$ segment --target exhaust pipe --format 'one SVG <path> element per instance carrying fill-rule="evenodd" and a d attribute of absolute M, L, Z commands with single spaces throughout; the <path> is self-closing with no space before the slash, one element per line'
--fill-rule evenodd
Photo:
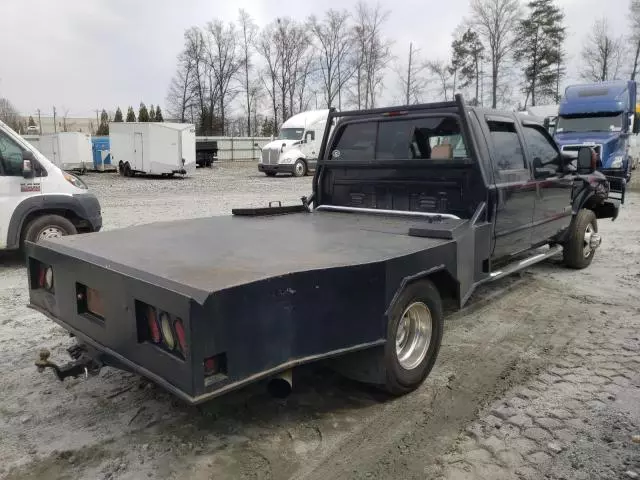
<path fill-rule="evenodd" d="M 280 373 L 272 378 L 271 379 L 268 384 L 267 387 L 269 394 L 276 398 L 282 399 L 287 397 L 291 393 L 292 389 L 292 370 L 290 369 Z"/>

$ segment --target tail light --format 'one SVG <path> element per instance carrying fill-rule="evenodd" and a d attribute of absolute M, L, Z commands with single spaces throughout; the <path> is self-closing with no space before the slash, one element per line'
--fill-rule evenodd
<path fill-rule="evenodd" d="M 166 347 L 170 350 L 174 350 L 176 345 L 176 341 L 174 336 L 173 329 L 171 323 L 171 319 L 168 313 L 164 312 L 160 312 L 160 323 L 162 335 L 162 338 Z"/>
<path fill-rule="evenodd" d="M 54 289 L 54 276 L 52 267 L 34 259 L 31 259 L 32 287 L 34 289 L 43 289 L 53 293 Z"/>
<path fill-rule="evenodd" d="M 184 326 L 181 319 L 177 318 L 174 324 L 174 330 L 176 334 L 178 346 L 182 353 L 186 353 L 187 346 L 185 333 Z"/>
<path fill-rule="evenodd" d="M 158 322 L 156 310 L 155 307 L 147 306 L 147 324 L 149 331 L 149 337 L 152 342 L 158 345 L 161 341 L 161 337 L 160 328 Z"/>

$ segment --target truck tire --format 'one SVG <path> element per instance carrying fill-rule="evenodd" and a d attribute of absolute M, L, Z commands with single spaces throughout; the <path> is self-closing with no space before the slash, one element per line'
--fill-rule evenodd
<path fill-rule="evenodd" d="M 598 232 L 596 215 L 593 211 L 585 209 L 581 209 L 576 216 L 571 224 L 568 238 L 563 246 L 563 259 L 566 266 L 575 269 L 584 269 L 590 265 L 595 254 L 595 249 L 589 245 L 589 239 L 590 235 Z"/>
<path fill-rule="evenodd" d="M 123 169 L 124 171 L 124 176 L 127 177 L 132 177 L 133 175 L 130 166 L 128 162 L 127 161 L 124 165 Z"/>
<path fill-rule="evenodd" d="M 306 175 L 307 173 L 307 166 L 305 161 L 301 159 L 299 159 L 295 162 L 293 170 L 293 176 L 298 177 L 302 177 Z"/>
<path fill-rule="evenodd" d="M 394 395 L 400 395 L 408 393 L 416 388 L 427 378 L 435 363 L 441 344 L 444 327 L 441 298 L 437 289 L 430 280 L 422 280 L 408 285 L 398 298 L 388 317 L 387 334 L 387 341 L 385 347 L 385 362 L 386 379 L 385 390 Z"/>
<path fill-rule="evenodd" d="M 125 175 L 124 165 L 123 162 L 119 162 L 118 167 L 118 171 L 119 175 L 124 177 Z"/>
<path fill-rule="evenodd" d="M 41 240 L 77 234 L 77 229 L 67 218 L 54 214 L 40 216 L 32 220 L 26 227 L 24 231 L 24 240 L 36 243 Z"/>

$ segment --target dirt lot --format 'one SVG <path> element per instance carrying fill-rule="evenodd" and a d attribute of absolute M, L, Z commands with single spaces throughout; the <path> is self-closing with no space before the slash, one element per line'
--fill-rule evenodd
<path fill-rule="evenodd" d="M 640 195 L 632 192 L 617 222 L 602 221 L 603 245 L 590 269 L 582 272 L 568 271 L 554 260 L 478 292 L 467 309 L 449 316 L 441 355 L 430 378 L 418 391 L 396 400 L 321 368 L 308 368 L 296 373 L 294 393 L 286 400 L 271 399 L 260 383 L 199 408 L 186 407 L 159 389 L 130 374 L 104 369 L 97 379 L 57 382 L 52 373 L 38 374 L 32 364 L 40 347 L 49 348 L 58 361 L 72 342 L 62 329 L 27 308 L 26 275 L 19 257 L 0 257 L 0 479 L 49 479 L 232 478 L 255 479 L 411 478 L 430 479 L 594 479 L 637 478 L 640 473 L 640 444 L 633 443 L 632 436 L 640 433 L 640 241 Z M 233 206 L 262 205 L 271 200 L 294 202 L 310 191 L 310 179 L 267 178 L 248 167 L 222 165 L 184 180 L 126 179 L 109 174 L 90 174 L 84 178 L 101 199 L 106 230 L 163 219 L 228 214 Z"/>

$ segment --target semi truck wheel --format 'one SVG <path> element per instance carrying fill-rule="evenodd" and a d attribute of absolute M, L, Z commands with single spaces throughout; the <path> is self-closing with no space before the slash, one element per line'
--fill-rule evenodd
<path fill-rule="evenodd" d="M 27 226 L 25 230 L 24 239 L 36 243 L 42 240 L 77 234 L 77 230 L 73 223 L 66 218 L 58 215 L 43 215 L 32 220 Z"/>
<path fill-rule="evenodd" d="M 598 231 L 596 215 L 593 211 L 585 209 L 581 209 L 576 216 L 570 227 L 569 236 L 563 247 L 563 259 L 566 266 L 576 269 L 584 269 L 590 265 L 594 257 L 597 246 L 593 244 L 598 242 Z"/>
<path fill-rule="evenodd" d="M 409 285 L 402 293 L 395 304 L 388 318 L 387 335 L 387 341 L 385 347 L 386 390 L 395 395 L 405 394 L 415 389 L 427 378 L 435 363 L 441 344 L 444 326 L 441 297 L 437 289 L 431 281 L 423 280 Z"/>
<path fill-rule="evenodd" d="M 296 177 L 302 177 L 306 175 L 307 173 L 307 166 L 304 160 L 300 159 L 299 159 L 295 162 L 294 167 L 293 175 Z"/>

